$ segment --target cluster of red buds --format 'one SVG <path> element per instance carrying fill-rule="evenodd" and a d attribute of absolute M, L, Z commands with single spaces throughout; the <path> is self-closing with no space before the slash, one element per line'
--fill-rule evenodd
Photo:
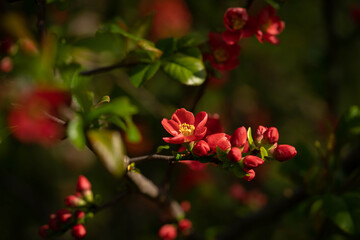
<path fill-rule="evenodd" d="M 93 201 L 93 194 L 91 188 L 91 184 L 86 177 L 80 175 L 78 179 L 75 195 L 70 195 L 65 199 L 65 203 L 68 209 L 60 209 L 55 213 L 50 215 L 49 223 L 40 227 L 39 231 L 39 235 L 44 238 L 48 238 L 50 237 L 59 235 L 71 228 L 71 232 L 74 239 L 79 240 L 84 238 L 86 234 L 86 229 L 84 225 L 87 218 L 91 218 L 92 214 L 93 213 L 86 211 L 91 205 Z"/>
<path fill-rule="evenodd" d="M 254 169 L 261 165 L 267 160 L 275 159 L 281 162 L 293 158 L 297 153 L 295 147 L 288 145 L 278 145 L 279 134 L 277 129 L 274 127 L 267 128 L 259 125 L 253 140 L 250 127 L 247 131 L 243 126 L 236 129 L 231 136 L 222 132 L 216 132 L 212 129 L 212 125 L 207 125 L 208 115 L 206 112 L 200 112 L 195 116 L 190 112 L 183 108 L 177 110 L 172 116 L 170 120 L 163 118 L 162 124 L 166 131 L 172 135 L 172 137 L 164 137 L 163 140 L 168 143 L 177 144 L 181 144 L 187 150 L 177 153 L 177 159 L 187 159 L 191 158 L 202 162 L 214 162 L 220 164 L 223 168 L 231 170 L 238 176 L 243 178 L 248 181 L 252 180 L 255 176 Z M 213 134 L 206 134 L 210 132 Z"/>
<path fill-rule="evenodd" d="M 279 44 L 279 40 L 277 36 L 285 29 L 285 24 L 276 14 L 276 10 L 270 5 L 265 7 L 259 12 L 257 16 L 249 16 L 246 9 L 241 7 L 227 9 L 224 15 L 224 24 L 227 29 L 220 34 L 211 32 L 208 36 L 211 49 L 211 54 L 205 54 L 204 59 L 209 61 L 214 68 L 220 71 L 226 71 L 234 69 L 239 63 L 238 58 L 240 51 L 240 47 L 237 43 L 243 38 L 247 38 L 255 35 L 259 42 L 263 43 L 265 41 L 274 44 Z"/>

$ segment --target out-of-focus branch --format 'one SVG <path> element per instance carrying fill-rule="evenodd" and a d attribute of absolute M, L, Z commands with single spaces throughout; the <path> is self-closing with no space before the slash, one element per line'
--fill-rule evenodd
<path fill-rule="evenodd" d="M 248 11 L 249 9 L 254 1 L 255 0 L 247 0 L 246 3 L 245 7 Z"/>
<path fill-rule="evenodd" d="M 80 75 L 84 76 L 88 76 L 97 74 L 106 72 L 119 68 L 121 68 L 129 66 L 129 64 L 126 64 L 122 62 L 118 63 L 111 65 L 90 70 L 80 72 Z"/>
<path fill-rule="evenodd" d="M 151 155 L 142 156 L 138 157 L 134 157 L 129 159 L 129 164 L 131 163 L 135 163 L 144 161 L 157 160 L 170 161 L 174 161 L 175 159 L 175 157 L 174 156 L 166 155 L 153 154 Z"/>
<path fill-rule="evenodd" d="M 41 41 L 46 32 L 46 28 L 45 24 L 46 20 L 46 0 L 36 0 L 36 3 L 38 7 L 38 18 L 37 23 L 38 33 L 40 41 Z"/>
<path fill-rule="evenodd" d="M 279 201 L 269 205 L 264 208 L 256 213 L 245 217 L 234 220 L 234 224 L 228 228 L 228 230 L 224 232 L 217 237 L 218 240 L 235 239 L 239 236 L 245 236 L 245 234 L 258 226 L 262 226 L 268 224 L 274 223 L 279 219 L 287 212 L 301 202 L 306 199 L 307 195 L 304 189 L 299 189 L 295 191 L 291 197 L 282 197 Z"/>
<path fill-rule="evenodd" d="M 163 191 L 158 187 L 150 180 L 141 174 L 136 172 L 129 172 L 128 171 L 127 176 L 137 187 L 141 194 L 142 194 L 148 198 L 155 202 L 163 208 L 167 208 L 169 211 L 174 221 L 183 217 L 184 216 L 184 212 L 181 207 L 176 201 L 172 199 Z"/>

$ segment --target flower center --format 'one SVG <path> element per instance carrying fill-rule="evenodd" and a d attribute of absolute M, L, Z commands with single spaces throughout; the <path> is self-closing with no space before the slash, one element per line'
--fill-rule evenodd
<path fill-rule="evenodd" d="M 243 28 L 246 22 L 242 19 L 237 16 L 232 16 L 231 21 L 232 26 L 234 30 L 239 30 Z"/>
<path fill-rule="evenodd" d="M 195 127 L 196 126 L 188 124 L 186 123 L 182 123 L 184 124 L 180 124 L 179 127 L 179 132 L 183 134 L 186 137 L 192 135 L 194 133 Z"/>
<path fill-rule="evenodd" d="M 272 21 L 271 23 L 271 20 L 268 20 L 266 23 L 261 25 L 260 27 L 263 33 L 264 31 L 266 33 L 268 29 L 271 25 Z"/>
<path fill-rule="evenodd" d="M 218 48 L 214 50 L 214 57 L 217 62 L 225 62 L 228 58 L 228 53 L 222 48 Z"/>

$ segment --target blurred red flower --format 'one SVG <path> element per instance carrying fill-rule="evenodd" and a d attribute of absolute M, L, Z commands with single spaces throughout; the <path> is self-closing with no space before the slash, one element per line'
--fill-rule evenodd
<path fill-rule="evenodd" d="M 259 12 L 258 17 L 258 29 L 256 33 L 256 37 L 262 44 L 265 40 L 266 41 L 272 44 L 279 44 L 279 40 L 276 35 L 280 34 L 284 29 L 285 27 L 285 23 L 276 15 L 276 11 L 271 5 L 265 7 Z"/>

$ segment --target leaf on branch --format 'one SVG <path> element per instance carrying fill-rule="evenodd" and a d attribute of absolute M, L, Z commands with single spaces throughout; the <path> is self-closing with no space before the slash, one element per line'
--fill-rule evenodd
<path fill-rule="evenodd" d="M 88 137 L 91 145 L 95 152 L 98 156 L 103 164 L 110 173 L 116 177 L 121 177 L 125 173 L 127 166 L 125 151 L 125 149 L 120 133 L 115 131 L 100 129 L 96 130 L 91 130 L 86 133 Z"/>
<path fill-rule="evenodd" d="M 130 117 L 127 117 L 125 120 L 127 125 L 126 134 L 127 140 L 133 143 L 137 143 L 141 141 L 142 139 L 142 138 L 141 134 L 136 125 L 135 125 Z"/>
<path fill-rule="evenodd" d="M 158 146 L 156 153 L 159 153 L 164 150 L 169 149 L 170 149 L 170 146 L 168 145 L 161 145 L 163 146 Z"/>
<path fill-rule="evenodd" d="M 193 33 L 188 35 L 187 35 L 178 39 L 177 43 L 177 47 L 178 49 L 187 48 L 193 48 L 198 46 L 206 41 L 207 39 L 205 36 L 197 33 Z"/>
<path fill-rule="evenodd" d="M 169 76 L 173 78 L 186 85 L 196 86 L 200 85 L 204 82 L 206 77 L 206 73 L 205 68 L 203 62 L 199 59 L 178 53 L 167 59 L 163 61 L 162 68 Z"/>
<path fill-rule="evenodd" d="M 251 131 L 251 127 L 249 127 L 247 133 L 248 140 L 249 146 L 251 150 L 255 148 L 254 140 L 253 140 Z"/>
<path fill-rule="evenodd" d="M 263 147 L 261 147 L 260 150 L 261 155 L 261 159 L 264 160 L 264 158 L 268 156 L 268 154 L 267 150 Z"/>
<path fill-rule="evenodd" d="M 74 118 L 70 121 L 68 126 L 67 129 L 67 135 L 69 139 L 77 148 L 81 150 L 84 148 L 86 141 L 86 140 L 84 132 L 84 125 L 82 116 L 80 114 L 76 114 Z"/>
<path fill-rule="evenodd" d="M 151 64 L 141 64 L 134 66 L 136 67 L 131 68 L 129 75 L 131 83 L 136 87 L 138 87 L 142 86 L 145 82 L 153 77 L 159 69 L 161 65 L 161 61 L 157 61 Z"/>
<path fill-rule="evenodd" d="M 109 103 L 110 101 L 110 97 L 108 96 L 103 96 L 97 103 L 96 105 L 100 105 L 104 103 Z"/>
<path fill-rule="evenodd" d="M 219 160 L 223 162 L 228 162 L 227 153 L 220 148 L 218 146 L 216 150 L 216 155 Z"/>

